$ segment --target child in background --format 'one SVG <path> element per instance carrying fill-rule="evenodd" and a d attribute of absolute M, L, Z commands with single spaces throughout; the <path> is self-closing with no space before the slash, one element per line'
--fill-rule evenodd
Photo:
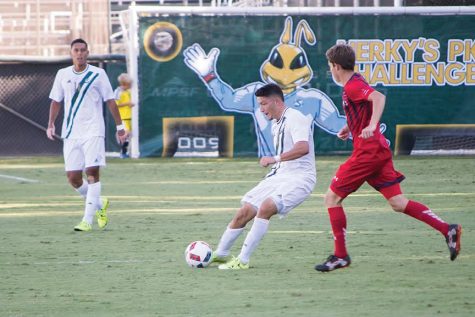
<path fill-rule="evenodd" d="M 119 85 L 114 92 L 116 101 L 120 114 L 122 120 L 125 127 L 126 132 L 128 133 L 128 137 L 130 137 L 132 129 L 131 128 L 131 123 L 132 109 L 131 109 L 134 105 L 132 102 L 130 89 L 132 84 L 132 80 L 130 76 L 125 73 L 121 73 L 118 78 Z M 121 149 L 120 158 L 128 158 L 129 156 L 128 152 L 129 138 L 127 138 L 126 141 L 121 144 Z"/>

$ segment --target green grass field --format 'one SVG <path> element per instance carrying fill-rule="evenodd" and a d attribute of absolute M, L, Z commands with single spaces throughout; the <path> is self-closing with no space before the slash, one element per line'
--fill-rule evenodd
<path fill-rule="evenodd" d="M 257 160 L 174 160 L 150 159 L 121 161 L 111 158 L 102 173 L 103 194 L 111 198 L 110 223 L 106 230 L 78 233 L 71 230 L 82 218 L 83 202 L 69 186 L 64 174 L 62 160 L 58 158 L 0 159 L 0 316 L 345 316 L 475 316 L 475 159 L 471 158 L 409 158 L 396 160 L 396 167 L 407 175 L 402 187 L 408 197 L 425 203 L 447 222 L 462 223 L 464 230 L 461 255 L 454 263 L 449 260 L 447 247 L 442 236 L 424 224 L 406 216 L 392 212 L 381 196 L 366 185 L 345 201 L 349 227 L 348 243 L 353 262 L 350 268 L 325 274 L 314 271 L 313 266 L 331 254 L 333 244 L 329 222 L 322 197 L 337 166 L 344 161 L 343 157 L 317 157 L 318 182 L 312 197 L 282 220 L 273 219 L 268 233 L 251 259 L 251 269 L 246 271 L 219 271 L 215 265 L 204 269 L 191 269 L 185 264 L 183 253 L 188 243 L 194 240 L 205 240 L 215 247 L 226 225 L 239 205 L 241 196 L 258 182 L 267 170 L 258 167 Z M 238 254 L 245 235 L 241 235 L 232 253 Z"/>

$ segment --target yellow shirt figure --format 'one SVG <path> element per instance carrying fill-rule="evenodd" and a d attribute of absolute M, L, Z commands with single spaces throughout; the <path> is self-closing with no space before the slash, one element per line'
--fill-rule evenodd
<path fill-rule="evenodd" d="M 115 93 L 115 97 L 122 121 L 130 137 L 132 129 L 131 123 L 132 115 L 132 108 L 134 105 L 132 102 L 130 87 L 131 89 L 132 80 L 128 74 L 124 73 L 118 77 L 119 87 L 116 88 Z M 129 157 L 128 150 L 129 141 L 127 140 L 121 144 L 121 150 L 120 157 L 125 158 Z"/>
<path fill-rule="evenodd" d="M 131 132 L 131 123 L 132 111 L 131 107 L 132 107 L 131 97 L 131 93 L 130 89 L 123 89 L 122 85 L 116 89 L 115 94 L 116 102 L 118 106 L 120 114 L 120 115 L 125 126 L 127 131 Z"/>

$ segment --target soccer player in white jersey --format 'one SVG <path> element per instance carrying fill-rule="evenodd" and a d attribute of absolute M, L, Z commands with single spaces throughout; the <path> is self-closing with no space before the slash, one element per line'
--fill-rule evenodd
<path fill-rule="evenodd" d="M 212 261 L 220 263 L 219 269 L 249 269 L 249 258 L 264 236 L 268 229 L 270 218 L 276 214 L 282 217 L 304 201 L 311 194 L 316 182 L 316 174 L 312 122 L 313 118 L 304 116 L 300 111 L 286 107 L 282 90 L 276 84 L 268 84 L 258 89 L 255 94 L 260 106 L 260 110 L 272 123 L 272 134 L 277 155 L 273 157 L 261 157 L 260 164 L 263 168 L 272 165 L 271 170 L 257 186 L 244 195 L 241 201 L 242 206 L 237 212 L 223 234 L 216 250 L 213 254 Z M 246 237 L 240 253 L 237 257 L 229 257 L 230 251 L 233 244 L 243 231 L 247 223 L 254 218 L 253 224 Z"/>
<path fill-rule="evenodd" d="M 91 231 L 95 214 L 96 215 L 99 228 L 104 228 L 107 224 L 108 220 L 106 212 L 109 202 L 106 198 L 101 199 L 101 184 L 99 178 L 99 171 L 101 166 L 105 166 L 105 127 L 103 115 L 103 102 L 106 102 L 117 126 L 117 137 L 123 142 L 126 138 L 126 133 L 116 104 L 112 87 L 104 70 L 88 64 L 87 59 L 89 53 L 87 43 L 82 39 L 76 39 L 71 44 L 71 54 L 73 65 L 59 70 L 56 76 L 50 95 L 51 102 L 47 134 L 48 139 L 54 140 L 55 130 L 55 121 L 60 111 L 63 102 L 64 105 L 64 117 L 61 136 L 63 140 L 63 150 L 66 174 L 69 182 L 85 200 L 85 208 L 83 220 L 73 229 L 76 231 Z M 87 180 L 82 179 L 84 170 Z"/>

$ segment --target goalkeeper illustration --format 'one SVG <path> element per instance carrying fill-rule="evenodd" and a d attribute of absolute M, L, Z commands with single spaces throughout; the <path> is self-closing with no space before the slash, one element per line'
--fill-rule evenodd
<path fill-rule="evenodd" d="M 291 17 L 287 17 L 284 30 L 277 45 L 273 47 L 268 58 L 264 61 L 260 69 L 261 81 L 251 83 L 236 89 L 229 86 L 218 74 L 216 65 L 220 50 L 214 47 L 207 54 L 197 42 L 184 50 L 184 63 L 199 76 L 221 108 L 226 111 L 251 114 L 254 119 L 255 129 L 257 137 L 258 151 L 258 156 L 275 156 L 275 151 L 272 139 L 271 123 L 261 112 L 254 93 L 265 84 L 273 83 L 279 85 L 283 91 L 286 105 L 300 111 L 306 116 L 312 119 L 315 125 L 327 132 L 334 135 L 346 124 L 346 117 L 341 115 L 332 100 L 323 92 L 314 88 L 306 89 L 302 87 L 313 78 L 313 72 L 308 62 L 307 55 L 301 47 L 302 37 L 310 45 L 314 45 L 317 39 L 306 20 L 301 20 L 297 25 L 293 40 L 292 39 L 293 22 Z"/>

